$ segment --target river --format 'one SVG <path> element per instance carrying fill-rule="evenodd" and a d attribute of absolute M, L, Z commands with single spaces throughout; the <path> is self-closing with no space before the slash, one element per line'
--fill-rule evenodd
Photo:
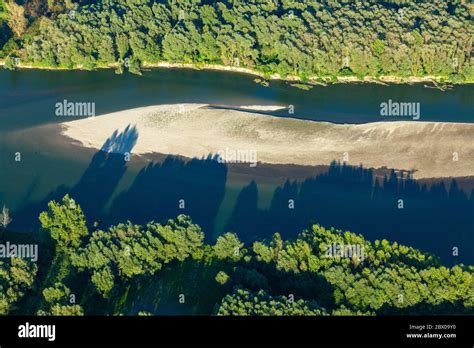
<path fill-rule="evenodd" d="M 268 113 L 273 115 L 339 123 L 361 123 L 399 120 L 404 118 L 383 118 L 380 114 L 380 104 L 389 100 L 421 103 L 421 121 L 474 123 L 473 99 L 473 85 L 457 86 L 445 92 L 422 85 L 341 84 L 315 87 L 308 91 L 293 87 L 282 81 L 271 81 L 269 88 L 256 84 L 252 76 L 236 73 L 179 69 L 155 69 L 138 76 L 128 74 L 118 75 L 108 70 L 91 72 L 26 70 L 12 72 L 0 69 L 0 202 L 11 209 L 13 221 L 10 228 L 23 232 L 35 232 L 38 228 L 38 213 L 46 208 L 46 202 L 69 192 L 82 205 L 90 222 L 99 221 L 102 227 L 129 219 L 138 223 L 175 217 L 179 213 L 188 214 L 203 227 L 208 239 L 213 240 L 224 231 L 236 231 L 246 243 L 261 238 L 267 238 L 277 231 L 289 238 L 313 222 L 357 232 L 372 240 L 385 238 L 435 253 L 447 263 L 474 262 L 474 196 L 471 191 L 474 186 L 472 178 L 458 178 L 454 184 L 446 178 L 420 181 L 401 181 L 389 173 L 335 164 L 319 167 L 264 165 L 253 168 L 237 165 L 226 166 L 211 160 L 195 159 L 190 161 L 159 155 L 136 157 L 126 164 L 121 158 L 66 143 L 63 138 L 37 127 L 70 120 L 55 115 L 55 104 L 64 100 L 95 103 L 96 115 L 150 105 L 184 103 L 206 103 L 220 106 L 271 105 L 292 106 L 293 114 L 286 109 Z M 405 209 L 399 209 L 396 202 L 404 198 Z M 452 250 L 459 247 L 459 255 L 453 256 Z M 290 200 L 294 201 L 294 208 L 287 207 Z M 184 209 L 178 204 L 183 198 L 185 203 Z M 380 179 L 374 188 L 374 176 Z"/>

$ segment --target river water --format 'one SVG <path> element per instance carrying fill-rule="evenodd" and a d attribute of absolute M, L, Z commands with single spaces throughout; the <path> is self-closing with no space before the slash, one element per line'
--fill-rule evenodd
<path fill-rule="evenodd" d="M 390 174 L 363 168 L 330 164 L 326 167 L 312 167 L 264 165 L 252 169 L 242 165 L 225 166 L 212 160 L 199 159 L 187 160 L 159 155 L 136 157 L 126 164 L 122 157 L 86 149 L 66 142 L 49 127 L 38 127 L 66 122 L 71 119 L 55 116 L 55 103 L 65 101 L 94 102 L 97 115 L 154 104 L 205 103 L 221 106 L 270 105 L 292 106 L 294 113 L 289 114 L 288 108 L 270 114 L 283 117 L 293 117 L 342 123 L 358 123 L 407 120 L 402 118 L 380 116 L 380 103 L 390 101 L 420 103 L 421 121 L 474 122 L 473 85 L 458 86 L 445 92 L 422 85 L 339 84 L 326 87 L 317 86 L 307 92 L 280 81 L 273 81 L 268 88 L 255 83 L 252 76 L 234 73 L 172 69 L 156 69 L 137 76 L 128 74 L 116 75 L 111 71 L 0 71 L 0 203 L 10 207 L 13 220 L 11 228 L 20 232 L 36 233 L 38 226 L 38 213 L 46 208 L 46 202 L 69 193 L 82 205 L 90 223 L 97 221 L 103 226 L 129 219 L 138 223 L 175 217 L 179 213 L 188 214 L 203 227 L 210 242 L 224 231 L 236 231 L 246 243 L 259 238 L 266 238 L 278 231 L 285 237 L 291 237 L 314 222 L 360 233 L 372 240 L 384 238 L 413 246 L 440 256 L 447 263 L 474 262 L 474 196 L 471 191 L 474 186 L 472 178 L 444 179 L 425 181 L 402 181 Z M 404 209 L 398 209 L 399 198 L 405 201 Z M 453 247 L 459 248 L 459 256 L 452 256 Z M 289 208 L 289 200 L 294 201 L 294 208 Z M 379 182 L 374 186 L 375 176 Z"/>

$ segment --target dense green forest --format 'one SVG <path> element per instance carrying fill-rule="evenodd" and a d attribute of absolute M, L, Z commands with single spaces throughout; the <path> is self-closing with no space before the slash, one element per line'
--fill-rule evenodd
<path fill-rule="evenodd" d="M 251 245 L 244 245 L 236 234 L 230 232 L 218 237 L 216 243 L 207 244 L 203 230 L 184 214 L 163 224 L 153 221 L 142 227 L 129 222 L 101 230 L 96 223 L 88 224 L 80 206 L 66 195 L 61 202 L 50 202 L 47 210 L 40 214 L 41 231 L 34 235 L 2 231 L 0 240 L 15 243 L 39 243 L 39 258 L 37 263 L 15 258 L 0 262 L 0 314 L 76 315 L 148 315 L 162 314 L 247 315 L 361 315 L 406 314 L 474 314 L 474 266 L 457 265 L 450 268 L 443 266 L 438 258 L 410 247 L 386 241 L 369 242 L 359 235 L 314 225 L 292 240 L 283 240 L 277 232 L 270 240 L 256 241 Z M 328 254 L 328 245 L 357 245 L 363 253 L 347 255 Z"/>
<path fill-rule="evenodd" d="M 3 31 L 4 45 L 1 55 L 6 58 L 7 66 L 13 67 L 12 58 L 19 57 L 23 63 L 38 66 L 94 69 L 95 67 L 114 66 L 119 73 L 126 69 L 137 74 L 145 63 L 168 62 L 204 64 L 208 63 L 251 68 L 267 75 L 278 74 L 282 77 L 297 76 L 306 81 L 323 77 L 352 76 L 387 76 L 408 77 L 435 76 L 452 81 L 472 81 L 474 77 L 474 64 L 471 58 L 474 28 L 471 16 L 474 11 L 474 5 L 466 1 L 422 0 L 368 0 L 364 1 L 344 0 L 149 0 L 47 0 L 8 0 L 7 9 L 10 39 L 5 41 L 5 27 Z"/>
<path fill-rule="evenodd" d="M 0 0 L 0 47 L 1 49 L 4 44 L 11 36 L 12 35 L 10 30 L 8 26 L 7 19 L 6 7 L 4 1 L 5 0 Z M 0 57 L 5 55 L 5 53 L 0 53 Z"/>

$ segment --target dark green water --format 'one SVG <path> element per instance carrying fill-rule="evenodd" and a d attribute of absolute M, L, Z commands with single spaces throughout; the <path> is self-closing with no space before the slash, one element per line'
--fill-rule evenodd
<path fill-rule="evenodd" d="M 293 105 L 296 111 L 291 116 L 286 109 L 271 114 L 342 123 L 360 123 L 393 120 L 380 117 L 380 103 L 390 100 L 421 103 L 421 121 L 474 122 L 472 95 L 474 91 L 472 86 L 456 87 L 445 92 L 417 85 L 391 85 L 359 84 L 316 87 L 309 91 L 300 90 L 281 82 L 274 82 L 267 88 L 254 83 L 253 77 L 230 73 L 159 69 L 145 73 L 142 77 L 127 74 L 119 76 L 110 71 L 86 72 L 0 71 L 0 204 L 5 204 L 12 209 L 12 229 L 27 232 L 38 229 L 37 217 L 50 199 L 58 199 L 66 193 L 71 193 L 83 207 L 90 221 L 100 221 L 103 226 L 128 219 L 138 223 L 175 217 L 178 213 L 187 213 L 202 226 L 211 241 L 223 231 L 234 230 L 246 241 L 268 237 L 277 230 L 286 237 L 293 236 L 312 221 L 360 233 L 371 239 L 385 238 L 414 246 L 441 256 L 447 263 L 474 262 L 474 195 L 448 180 L 428 186 L 416 181 L 401 182 L 396 177 L 379 178 L 379 185 L 373 186 L 374 172 L 368 169 L 334 165 L 324 169 L 319 168 L 282 166 L 259 166 L 255 169 L 239 166 L 227 166 L 212 160 L 195 159 L 190 161 L 156 155 L 148 158 L 134 158 L 128 163 L 123 162 L 123 157 L 85 149 L 61 142 L 55 133 L 35 127 L 68 121 L 54 115 L 55 104 L 64 100 L 95 103 L 97 115 L 116 111 L 155 104 L 198 103 L 233 106 L 250 105 Z M 454 258 L 450 252 L 454 246 L 460 248 L 460 255 Z M 397 199 L 405 199 L 405 209 L 397 209 Z M 124 135 L 132 145 L 135 135 L 131 132 Z M 288 209 L 288 199 L 295 200 L 295 209 Z M 179 209 L 179 199 L 185 199 L 185 209 Z M 21 152 L 21 162 L 14 161 L 16 152 Z"/>

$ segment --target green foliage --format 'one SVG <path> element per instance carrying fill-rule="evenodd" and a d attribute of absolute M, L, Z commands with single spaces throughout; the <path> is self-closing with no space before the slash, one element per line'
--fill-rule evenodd
<path fill-rule="evenodd" d="M 301 299 L 297 300 L 292 300 L 285 296 L 271 296 L 261 290 L 256 293 L 241 289 L 237 289 L 234 293 L 225 297 L 222 302 L 218 310 L 217 315 L 231 315 L 246 316 L 250 315 L 257 316 L 283 316 L 316 315 L 328 315 L 324 308 L 320 308 L 316 302 L 312 301 L 306 301 Z"/>
<path fill-rule="evenodd" d="M 391 314 L 404 313 L 437 313 L 436 307 L 442 308 L 443 313 L 474 313 L 473 301 L 474 293 L 472 272 L 467 272 L 462 266 L 444 267 L 436 257 L 418 250 L 384 240 L 372 242 L 366 241 L 362 236 L 314 225 L 312 229 L 304 232 L 296 240 L 282 241 L 278 233 L 268 243 L 254 242 L 253 251 L 255 259 L 243 272 L 252 273 L 258 272 L 266 278 L 269 290 L 277 293 L 290 291 L 300 294 L 307 299 L 323 303 L 336 314 L 359 313 Z M 364 253 L 347 255 L 328 253 L 328 248 L 336 246 L 358 246 Z M 258 288 L 244 276 L 240 276 L 241 287 Z M 315 292 L 316 287 L 323 291 Z M 225 311 L 234 313 L 226 307 Z M 242 310 L 237 308 L 235 314 Z"/>
<path fill-rule="evenodd" d="M 109 267 L 105 267 L 101 269 L 93 272 L 91 279 L 92 282 L 96 287 L 99 292 L 106 295 L 111 291 L 114 285 L 114 276 L 111 271 Z"/>
<path fill-rule="evenodd" d="M 214 246 L 203 244 L 204 234 L 187 216 L 181 215 L 165 224 L 151 222 L 144 226 L 128 223 L 110 227 L 107 231 L 95 230 L 84 243 L 62 242 L 69 253 L 59 253 L 54 260 L 63 260 L 56 266 L 51 266 L 46 280 L 42 282 L 44 303 L 37 313 L 43 315 L 82 315 L 84 310 L 71 299 L 71 292 L 65 283 L 76 289 L 81 288 L 80 302 L 88 313 L 96 311 L 92 297 L 109 304 L 111 314 L 122 313 L 126 306 L 142 296 L 143 289 L 151 289 L 146 301 L 127 311 L 134 314 L 151 300 L 153 311 L 162 298 L 157 298 L 157 292 L 170 301 L 175 301 L 177 293 L 186 293 L 186 303 L 198 303 L 200 312 L 222 315 L 382 315 L 405 314 L 474 314 L 474 267 L 461 265 L 446 268 L 437 257 L 413 248 L 384 240 L 368 241 L 361 235 L 316 225 L 300 233 L 297 238 L 285 240 L 277 233 L 269 240 L 254 242 L 252 248 L 246 249 L 235 234 L 227 233 L 219 237 Z M 8 313 L 33 283 L 36 267 L 22 260 L 13 259 L 9 262 L 0 262 L 0 313 Z M 62 241 L 64 231 L 81 230 L 85 220 L 80 208 L 66 195 L 61 205 L 51 201 L 48 212 L 42 213 L 42 221 L 57 241 Z M 349 254 L 337 251 L 353 250 Z M 83 284 L 89 278 L 90 284 Z"/>
<path fill-rule="evenodd" d="M 291 75 L 301 76 L 304 80 L 319 76 L 331 77 L 340 76 L 342 68 L 349 62 L 343 73 L 356 76 L 379 75 L 413 76 L 434 75 L 462 81 L 472 75 L 473 64 L 471 54 L 473 24 L 470 19 L 469 4 L 462 2 L 447 3 L 441 0 L 426 0 L 401 3 L 386 1 L 373 1 L 277 0 L 270 2 L 254 0 L 240 0 L 126 1 L 105 0 L 98 2 L 86 2 L 78 6 L 74 20 L 66 13 L 37 18 L 35 23 L 21 39 L 22 55 L 27 61 L 52 66 L 95 68 L 132 56 L 130 72 L 139 74 L 141 62 L 151 63 L 163 60 L 182 63 L 214 63 L 258 69 L 268 75 L 277 73 L 284 77 Z"/>
<path fill-rule="evenodd" d="M 241 243 L 237 235 L 233 233 L 226 233 L 218 238 L 216 243 L 214 246 L 214 252 L 218 259 L 224 259 L 228 258 L 237 261 L 242 257 L 242 251 L 243 243 Z"/>
<path fill-rule="evenodd" d="M 2 19 L 6 19 L 6 8 L 4 0 L 0 0 L 0 20 Z"/>
<path fill-rule="evenodd" d="M 56 283 L 54 287 L 47 288 L 43 290 L 43 296 L 47 304 L 46 309 L 42 309 L 38 311 L 38 315 L 69 316 L 79 316 L 83 315 L 83 310 L 81 306 L 74 304 L 74 301 L 70 289 L 61 283 Z"/>
<path fill-rule="evenodd" d="M 7 40 L 7 35 L 3 35 L 6 42 L 3 46 L 3 47 L 0 51 L 0 56 L 1 58 L 5 57 L 14 56 L 19 49 L 19 47 L 15 40 L 16 39 L 11 38 Z M 0 36 L 0 47 L 2 46 L 3 42 L 2 38 Z M 0 20 L 0 30 L 2 29 L 1 22 Z"/>
<path fill-rule="evenodd" d="M 70 290 L 66 288 L 63 284 L 59 283 L 57 283 L 55 287 L 43 289 L 43 295 L 46 302 L 51 303 L 57 302 L 68 295 Z"/>
<path fill-rule="evenodd" d="M 124 34 L 117 34 L 116 37 L 115 42 L 117 49 L 119 58 L 122 59 L 126 57 L 129 51 L 130 47 L 128 41 L 128 37 Z"/>
<path fill-rule="evenodd" d="M 225 272 L 221 271 L 219 271 L 215 278 L 215 279 L 219 285 L 224 285 L 228 282 L 230 278 L 229 277 Z"/>
<path fill-rule="evenodd" d="M 78 305 L 62 305 L 56 304 L 52 306 L 50 311 L 50 315 L 55 316 L 80 316 L 84 315 L 82 307 Z"/>
<path fill-rule="evenodd" d="M 74 200 L 67 195 L 62 198 L 62 205 L 54 201 L 49 202 L 47 211 L 41 213 L 39 218 L 43 230 L 49 233 L 51 237 L 56 243 L 58 251 L 66 251 L 77 248 L 81 245 L 81 238 L 88 235 L 88 231 L 84 215 L 80 206 L 76 204 Z"/>
<path fill-rule="evenodd" d="M 135 57 L 132 57 L 129 61 L 129 66 L 128 68 L 130 72 L 137 75 L 141 75 L 141 71 L 140 67 L 141 63 L 139 59 Z"/>
<path fill-rule="evenodd" d="M 3 18 L 7 20 L 9 27 L 16 37 L 22 37 L 26 30 L 28 25 L 28 21 L 25 15 L 25 7 L 20 4 L 18 4 L 14 1 L 6 1 L 1 4 L 2 11 L 0 14 Z"/>
<path fill-rule="evenodd" d="M 3 46 L 8 40 L 12 35 L 11 31 L 8 26 L 7 21 L 7 12 L 4 0 L 0 0 L 0 58 L 1 58 L 6 55 L 1 51 Z"/>
<path fill-rule="evenodd" d="M 385 50 L 385 43 L 383 40 L 377 39 L 376 39 L 372 47 L 373 52 L 376 57 L 381 57 Z"/>
<path fill-rule="evenodd" d="M 32 287 L 34 279 L 38 269 L 36 264 L 30 262 L 23 259 L 13 258 L 4 261 L 0 261 L 0 315 L 5 315 L 15 309 L 15 303 Z"/>
<path fill-rule="evenodd" d="M 10 56 L 9 56 L 5 59 L 5 63 L 4 68 L 8 70 L 16 70 L 17 68 L 16 57 Z"/>
<path fill-rule="evenodd" d="M 198 258 L 202 256 L 201 250 L 204 236 L 199 226 L 193 224 L 188 217 L 181 215 L 175 220 L 169 220 L 166 225 L 151 222 L 144 227 L 130 223 L 113 226 L 107 231 L 100 230 L 93 232 L 88 244 L 78 250 L 78 252 L 71 256 L 72 264 L 82 270 L 87 270 L 92 273 L 92 282 L 100 293 L 105 296 L 109 294 L 117 280 L 126 281 L 140 275 L 151 275 L 161 269 L 163 265 L 175 261 L 183 261 L 189 257 Z"/>

